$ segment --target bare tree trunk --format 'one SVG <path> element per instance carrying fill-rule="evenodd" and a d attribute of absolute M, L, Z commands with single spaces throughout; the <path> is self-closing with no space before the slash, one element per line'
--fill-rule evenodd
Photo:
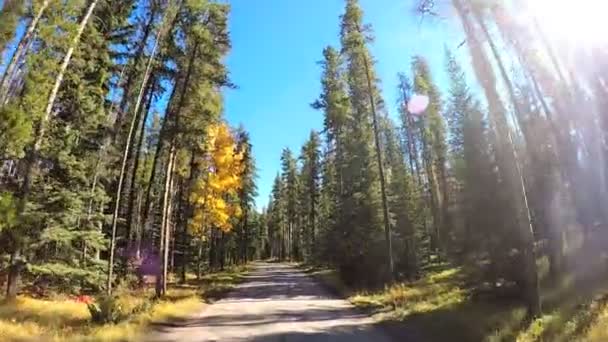
<path fill-rule="evenodd" d="M 156 286 L 157 292 L 156 294 L 158 298 L 166 293 L 166 286 L 167 266 L 169 246 L 170 238 L 169 240 L 170 233 L 169 229 L 171 192 L 172 184 L 172 177 L 174 168 L 175 154 L 175 150 L 173 147 L 169 154 L 166 171 L 165 178 L 164 192 L 162 206 L 162 212 L 160 232 L 160 243 L 159 254 L 162 258 L 162 268 L 160 277 L 157 277 L 157 288 Z"/>
<path fill-rule="evenodd" d="M 135 106 L 133 118 L 132 118 L 123 152 L 121 167 L 117 188 L 111 227 L 110 256 L 108 263 L 107 286 L 107 293 L 111 295 L 112 287 L 112 282 L 113 268 L 116 239 L 116 233 L 121 194 L 130 147 L 131 136 L 132 136 L 135 128 L 137 116 L 136 114 L 143 99 L 143 93 L 148 81 L 153 61 L 154 61 L 162 30 L 159 30 L 157 34 L 155 43 L 151 54 L 149 58 Z"/>
<path fill-rule="evenodd" d="M 224 272 L 226 254 L 225 247 L 225 232 L 223 231 L 221 231 L 220 244 L 219 252 L 220 254 L 219 258 L 220 264 L 220 270 Z"/>
<path fill-rule="evenodd" d="M 167 169 L 168 175 L 167 173 L 168 182 L 167 180 L 168 189 L 165 190 L 165 196 L 163 206 L 166 208 L 163 214 L 164 218 L 162 230 L 165 231 L 164 242 L 163 259 L 162 294 L 165 295 L 167 291 L 168 266 L 171 237 L 171 216 L 173 192 L 173 182 L 174 184 L 173 174 L 175 166 L 176 152 L 174 146 L 170 152 L 169 159 L 170 157 L 169 166 Z"/>
<path fill-rule="evenodd" d="M 197 262 L 197 270 L 196 272 L 197 280 L 200 280 L 202 273 L 202 268 L 203 248 L 203 243 L 202 239 L 198 241 L 198 245 Z M 183 273 L 182 278 L 185 283 L 185 273 Z"/>
<path fill-rule="evenodd" d="M 45 0 L 41 5 L 36 15 L 29 24 L 27 29 L 23 36 L 19 42 L 14 53 L 10 60 L 0 81 L 0 104 L 7 104 L 9 97 L 9 86 L 14 76 L 15 70 L 19 61 L 26 50 L 26 47 L 35 31 L 38 23 L 49 4 L 50 0 Z"/>
<path fill-rule="evenodd" d="M 69 64 L 74 51 L 98 1 L 99 0 L 92 0 L 89 5 L 87 11 L 81 21 L 74 37 L 60 67 L 53 87 L 49 97 L 45 111 L 38 125 L 37 133 L 35 137 L 33 145 L 25 160 L 24 177 L 20 192 L 20 196 L 17 211 L 18 220 L 22 222 L 24 213 L 29 196 L 34 168 L 38 158 L 38 153 L 40 149 L 47 125 L 52 113 L 53 106 L 55 101 L 65 73 Z M 7 298 L 14 298 L 17 294 L 21 260 L 19 260 L 22 247 L 20 241 L 17 240 L 11 258 L 11 263 L 7 285 Z M 20 238 L 15 239 L 20 240 Z"/>

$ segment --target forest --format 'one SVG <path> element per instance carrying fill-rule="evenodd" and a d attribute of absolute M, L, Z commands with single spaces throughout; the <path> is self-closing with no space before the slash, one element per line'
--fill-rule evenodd
<path fill-rule="evenodd" d="M 364 304 L 410 307 L 402 301 L 415 301 L 416 294 L 410 294 L 398 284 L 424 284 L 429 275 L 452 278 L 469 298 L 520 303 L 525 312 L 523 322 L 536 318 L 539 332 L 534 337 L 513 335 L 493 336 L 494 340 L 528 340 L 572 341 L 575 333 L 542 331 L 542 324 L 588 328 L 558 310 L 569 296 L 595 296 L 604 304 L 606 271 L 607 204 L 606 171 L 606 70 L 607 44 L 572 51 L 559 46 L 543 29 L 541 17 L 521 21 L 521 11 L 532 6 L 523 1 L 425 0 L 416 2 L 415 14 L 431 23 L 444 13 L 452 13 L 464 40 L 445 48 L 444 69 L 431 70 L 426 56 L 414 56 L 409 67 L 392 80 L 378 80 L 374 68 L 376 62 L 369 51 L 374 36 L 357 1 L 346 1 L 346 9 L 340 20 L 340 46 L 326 46 L 322 51 L 320 96 L 310 104 L 324 114 L 323 131 L 312 131 L 299 152 L 284 148 L 269 202 L 262 215 L 266 230 L 262 256 L 283 259 L 293 259 L 333 266 L 348 288 L 379 289 L 380 294 L 354 296 Z M 384 103 L 379 82 L 399 94 L 398 113 L 390 113 L 393 104 Z M 446 303 L 434 304 L 435 308 L 463 301 L 458 291 L 447 293 Z M 449 80 L 441 90 L 434 77 L 444 72 Z M 581 315 L 593 316 L 592 310 L 578 302 Z M 456 58 L 457 49 L 464 50 L 467 58 Z M 422 296 L 445 296 L 444 292 L 433 292 Z M 603 332 L 597 340 L 608 338 Z"/>
<path fill-rule="evenodd" d="M 238 284 L 251 260 L 301 263 L 315 277 L 330 279 L 355 306 L 395 312 L 389 319 L 406 322 L 416 313 L 420 329 L 427 329 L 428 320 L 465 315 L 488 318 L 461 340 L 512 341 L 600 341 L 608 339 L 608 253 L 608 102 L 608 43 L 584 47 L 560 45 L 534 14 L 521 20 L 521 11 L 531 6 L 527 0 L 411 0 L 413 14 L 426 26 L 447 19 L 463 36 L 444 49 L 443 68 L 431 68 L 427 56 L 415 56 L 394 79 L 380 80 L 375 70 L 378 62 L 370 51 L 375 36 L 357 0 L 346 0 L 339 21 L 339 46 L 319 46 L 319 96 L 306 101 L 323 115 L 323 130 L 311 132 L 299 151 L 283 149 L 278 169 L 267 204 L 257 202 L 255 150 L 246 127 L 232 125 L 225 119 L 224 92 L 239 86 L 233 83 L 225 60 L 231 49 L 229 2 L 205 0 L 0 0 L 0 223 L 0 280 L 5 298 L 0 303 L 0 340 L 35 340 L 50 333 L 56 339 L 89 336 L 112 341 L 136 339 L 119 334 L 193 308 L 200 297 L 212 296 Z M 46 304 L 70 317 L 64 321 L 29 312 Z M 398 93 L 398 104 L 385 103 L 381 89 Z M 454 330 L 474 329 L 460 322 L 447 324 Z M 438 82 L 439 75 L 447 75 L 447 83 Z"/>

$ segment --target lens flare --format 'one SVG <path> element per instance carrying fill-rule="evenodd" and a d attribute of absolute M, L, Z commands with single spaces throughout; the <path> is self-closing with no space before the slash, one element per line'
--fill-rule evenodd
<path fill-rule="evenodd" d="M 421 115 L 427 108 L 429 104 L 429 100 L 428 96 L 422 95 L 414 95 L 409 101 L 407 105 L 408 112 L 414 115 Z"/>

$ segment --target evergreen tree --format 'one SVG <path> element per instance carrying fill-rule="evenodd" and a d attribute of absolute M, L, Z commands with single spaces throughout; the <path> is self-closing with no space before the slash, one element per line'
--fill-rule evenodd
<path fill-rule="evenodd" d="M 282 188 L 281 198 L 284 204 L 283 208 L 284 212 L 283 214 L 286 220 L 284 229 L 286 246 L 286 257 L 290 259 L 299 259 L 300 255 L 299 237 L 300 229 L 297 210 L 299 207 L 298 198 L 299 184 L 297 174 L 297 168 L 296 161 L 289 148 L 284 148 L 281 157 L 281 175 L 283 187 Z"/>
<path fill-rule="evenodd" d="M 306 256 L 308 260 L 313 260 L 318 256 L 317 249 L 317 242 L 316 240 L 318 233 L 320 211 L 319 204 L 320 199 L 321 173 L 321 142 L 319 134 L 313 130 L 310 134 L 309 138 L 302 148 L 302 173 L 301 171 L 302 199 L 300 202 L 304 212 L 303 237 L 303 241 L 306 252 Z"/>
<path fill-rule="evenodd" d="M 445 126 L 441 115 L 442 107 L 442 102 L 438 88 L 431 79 L 430 70 L 426 61 L 420 57 L 415 57 L 412 64 L 414 76 L 413 89 L 416 93 L 424 94 L 429 97 L 430 103 L 421 120 L 417 123 L 421 137 L 422 147 L 422 163 L 426 172 L 427 189 L 433 221 L 433 230 L 431 234 L 431 248 L 436 251 L 445 252 L 445 243 L 450 225 L 449 210 L 448 206 L 449 202 L 447 172 L 446 167 L 447 150 L 445 142 Z"/>
<path fill-rule="evenodd" d="M 13 39 L 17 25 L 24 10 L 24 2 L 17 0 L 5 0 L 0 11 L 0 21 L 2 24 L 0 27 L 0 51 L 4 51 L 7 44 L 9 42 Z"/>
<path fill-rule="evenodd" d="M 339 235 L 349 236 L 343 243 L 343 249 L 338 253 L 343 259 L 340 263 L 340 271 L 348 282 L 360 281 L 355 275 L 367 272 L 378 272 L 362 282 L 376 282 L 390 272 L 378 268 L 379 258 L 387 253 L 386 248 L 380 247 L 382 239 L 382 224 L 381 201 L 377 169 L 370 168 L 375 162 L 373 146 L 374 142 L 374 131 L 372 125 L 372 113 L 370 100 L 378 97 L 377 90 L 372 80 L 372 87 L 367 83 L 368 79 L 376 80 L 368 64 L 371 59 L 365 45 L 366 39 L 362 30 L 362 11 L 356 0 L 348 0 L 341 22 L 341 40 L 345 66 L 345 74 L 348 91 L 351 113 L 345 132 L 344 153 L 345 157 L 342 184 L 341 216 L 338 221 Z"/>

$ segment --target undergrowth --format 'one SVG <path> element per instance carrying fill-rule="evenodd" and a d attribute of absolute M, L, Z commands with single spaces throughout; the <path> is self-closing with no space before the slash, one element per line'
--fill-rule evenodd
<path fill-rule="evenodd" d="M 449 267 L 428 273 L 421 279 L 413 282 L 396 283 L 379 290 L 359 290 L 346 287 L 336 272 L 329 268 L 307 267 L 306 271 L 336 294 L 348 299 L 355 307 L 365 310 L 374 316 L 396 339 L 432 341 L 535 342 L 547 341 L 556 342 L 603 342 L 608 341 L 608 284 L 600 274 L 594 279 L 563 279 L 545 284 L 543 291 L 544 315 L 531 321 L 527 318 L 525 306 L 512 298 L 474 297 L 463 281 L 464 277 L 462 269 Z"/>
<path fill-rule="evenodd" d="M 140 339 L 150 323 L 183 319 L 201 309 L 208 302 L 219 296 L 242 280 L 243 268 L 236 268 L 229 271 L 210 274 L 197 281 L 192 275 L 185 284 L 170 284 L 166 295 L 161 299 L 154 300 L 154 289 L 120 290 L 115 291 L 116 319 L 100 324 L 94 322 L 86 303 L 77 301 L 71 296 L 54 295 L 44 299 L 37 299 L 23 295 L 12 301 L 0 301 L 0 341 L 47 341 L 54 342 L 77 341 L 132 341 Z"/>

